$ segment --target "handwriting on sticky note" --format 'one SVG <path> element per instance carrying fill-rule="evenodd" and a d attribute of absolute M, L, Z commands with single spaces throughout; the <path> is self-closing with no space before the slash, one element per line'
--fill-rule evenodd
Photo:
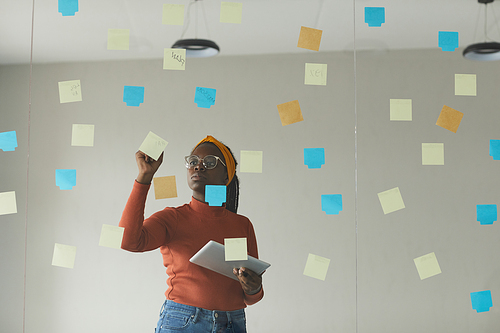
<path fill-rule="evenodd" d="M 459 47 L 459 33 L 457 32 L 443 31 L 439 31 L 438 34 L 438 46 L 443 50 L 441 51 L 451 52 L 455 51 L 455 49 Z"/>
<path fill-rule="evenodd" d="M 342 195 L 340 194 L 327 194 L 325 195 L 321 195 L 321 199 L 322 211 L 323 211 L 328 215 L 338 215 L 343 209 L 342 199 Z"/>
<path fill-rule="evenodd" d="M 322 35 L 322 30 L 315 29 L 302 26 L 300 32 L 297 47 L 303 48 L 315 51 L 319 51 L 320 44 Z"/>
<path fill-rule="evenodd" d="M 4 152 L 11 151 L 15 151 L 15 148 L 18 147 L 17 136 L 16 131 L 7 131 L 9 132 L 4 132 L 0 133 L 0 149 L 4 151 Z"/>
<path fill-rule="evenodd" d="M 412 121 L 412 99 L 390 99 L 390 121 Z"/>
<path fill-rule="evenodd" d="M 163 151 L 168 144 L 168 142 L 160 137 L 154 133 L 150 131 L 138 149 L 156 161 L 160 156 Z"/>
<path fill-rule="evenodd" d="M 226 186 L 222 185 L 206 185 L 205 188 L 205 201 L 208 202 L 209 206 L 222 206 L 222 204 L 226 202 Z"/>
<path fill-rule="evenodd" d="M 186 58 L 186 49 L 181 49 L 165 48 L 164 51 L 164 56 L 163 69 L 168 70 L 185 70 Z"/>
<path fill-rule="evenodd" d="M 422 165 L 444 165 L 444 143 L 422 143 Z"/>
<path fill-rule="evenodd" d="M 263 157 L 263 151 L 248 151 L 242 150 L 240 153 L 240 172 L 247 173 L 262 173 Z"/>
<path fill-rule="evenodd" d="M 248 259 L 247 250 L 247 238 L 225 238 L 224 241 L 225 261 L 240 261 Z"/>
<path fill-rule="evenodd" d="M 65 103 L 82 101 L 82 97 L 80 80 L 72 80 L 70 81 L 64 81 L 58 82 L 59 91 L 60 103 Z"/>
<path fill-rule="evenodd" d="M 124 232 L 124 228 L 116 226 L 103 224 L 102 226 L 100 238 L 99 242 L 99 246 L 108 247 L 116 249 L 120 249 Z"/>
<path fill-rule="evenodd" d="M 441 270 L 434 252 L 428 254 L 414 259 L 414 262 L 421 280 L 434 276 L 441 273 Z"/>
<path fill-rule="evenodd" d="M 491 292 L 490 290 L 487 290 L 483 291 L 470 293 L 471 299 L 472 308 L 478 313 L 485 312 L 489 311 L 492 306 L 493 306 L 492 301 L 492 297 Z"/>
<path fill-rule="evenodd" d="M 444 105 L 436 123 L 439 126 L 455 133 L 456 133 L 463 117 L 463 113 L 445 105 Z"/>
<path fill-rule="evenodd" d="M 309 85 L 326 85 L 327 83 L 327 64 L 306 63 L 305 66 L 305 79 L 304 84 Z"/>
<path fill-rule="evenodd" d="M 215 104 L 216 96 L 216 89 L 210 88 L 200 87 L 196 87 L 194 102 L 196 103 L 198 107 L 206 108 L 210 108 L 211 106 Z"/>
<path fill-rule="evenodd" d="M 56 182 L 56 186 L 57 186 L 62 190 L 72 190 L 73 187 L 76 186 L 76 169 L 56 169 L 55 174 Z"/>
<path fill-rule="evenodd" d="M 283 127 L 284 126 L 299 122 L 304 120 L 302 114 L 298 100 L 293 101 L 277 105 L 281 122 Z"/>
<path fill-rule="evenodd" d="M 67 245 L 55 243 L 52 261 L 52 265 L 67 268 L 73 268 L 74 266 L 76 255 L 76 247 L 74 246 Z"/>
<path fill-rule="evenodd" d="M 155 197 L 156 200 L 160 199 L 173 198 L 177 197 L 176 180 L 175 176 L 167 176 L 163 177 L 157 177 L 153 178 Z"/>
<path fill-rule="evenodd" d="M 497 205 L 495 204 L 478 204 L 477 206 L 476 204 L 477 221 L 479 221 L 481 225 L 492 225 L 494 221 L 497 221 Z"/>
<path fill-rule="evenodd" d="M 313 254 L 309 254 L 304 270 L 303 274 L 310 277 L 325 281 L 330 262 L 330 259 L 319 256 Z"/>
<path fill-rule="evenodd" d="M 388 214 L 398 210 L 404 209 L 405 207 L 400 191 L 398 187 L 382 192 L 378 193 L 378 197 L 382 207 L 384 214 Z"/>
<path fill-rule="evenodd" d="M 9 191 L 7 192 L 1 192 L 0 195 L 0 215 L 14 214 L 17 213 L 17 209 L 16 196 L 15 191 Z"/>

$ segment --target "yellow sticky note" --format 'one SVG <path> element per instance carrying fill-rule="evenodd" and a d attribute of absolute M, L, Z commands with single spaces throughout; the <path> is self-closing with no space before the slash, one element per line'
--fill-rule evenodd
<path fill-rule="evenodd" d="M 444 105 L 436 123 L 436 125 L 437 125 L 453 132 L 456 133 L 464 114 L 463 113 L 445 105 Z"/>
<path fill-rule="evenodd" d="M 149 132 L 147 136 L 139 148 L 139 150 L 155 160 L 157 160 L 165 148 L 167 146 L 168 142 L 152 132 Z"/>
<path fill-rule="evenodd" d="M 327 83 L 327 64 L 306 63 L 305 66 L 305 80 L 304 84 L 309 85 L 326 85 Z"/>
<path fill-rule="evenodd" d="M 262 173 L 263 155 L 263 151 L 250 151 L 242 150 L 240 153 L 240 172 L 255 173 Z"/>
<path fill-rule="evenodd" d="M 444 143 L 422 143 L 422 165 L 444 165 Z"/>
<path fill-rule="evenodd" d="M 225 238 L 224 241 L 225 257 L 225 261 L 235 261 L 246 260 L 248 259 L 247 252 L 247 238 Z"/>
<path fill-rule="evenodd" d="M 326 277 L 330 261 L 331 260 L 317 255 L 309 254 L 304 270 L 303 274 L 307 276 L 315 278 L 324 281 Z"/>
<path fill-rule="evenodd" d="M 124 228 L 122 227 L 115 226 L 103 224 L 102 226 L 100 238 L 99 242 L 99 246 L 108 247 L 120 250 L 124 231 Z"/>
<path fill-rule="evenodd" d="M 59 91 L 60 103 L 65 103 L 82 101 L 82 97 L 80 80 L 71 80 L 69 81 L 64 81 L 58 82 Z"/>
<path fill-rule="evenodd" d="M 412 99 L 390 99 L 390 121 L 412 121 Z"/>
<path fill-rule="evenodd" d="M 298 42 L 297 47 L 313 50 L 315 51 L 319 51 L 319 48 L 321 40 L 322 34 L 322 30 L 315 29 L 302 26 L 301 28 Z"/>
<path fill-rule="evenodd" d="M 11 191 L 7 192 L 4 192 L 0 193 L 0 215 L 14 214 L 17 213 L 17 208 L 15 191 Z"/>
<path fill-rule="evenodd" d="M 282 124 L 284 126 L 298 122 L 303 121 L 302 113 L 300 107 L 298 100 L 293 101 L 289 102 L 277 105 L 277 106 Z"/>
<path fill-rule="evenodd" d="M 221 2 L 220 18 L 220 22 L 223 23 L 232 23 L 241 24 L 242 20 L 242 3 L 230 2 Z"/>
<path fill-rule="evenodd" d="M 428 254 L 414 259 L 414 262 L 421 280 L 434 276 L 441 273 L 441 270 L 434 252 Z"/>
<path fill-rule="evenodd" d="M 398 187 L 382 192 L 378 193 L 378 197 L 382 207 L 384 214 L 387 214 L 405 208 L 405 207 L 400 191 Z"/>
<path fill-rule="evenodd" d="M 163 4 L 162 23 L 162 24 L 167 25 L 184 25 L 184 5 L 176 4 Z"/>
<path fill-rule="evenodd" d="M 155 199 L 175 198 L 177 196 L 176 181 L 175 176 L 167 176 L 163 177 L 157 177 L 153 178 L 154 189 L 155 195 Z"/>
<path fill-rule="evenodd" d="M 108 29 L 108 38 L 107 49 L 110 50 L 129 50 L 130 30 L 131 29 Z"/>
<path fill-rule="evenodd" d="M 72 137 L 71 146 L 85 146 L 89 147 L 94 146 L 94 125 L 86 124 L 72 124 Z"/>
<path fill-rule="evenodd" d="M 52 265 L 62 267 L 69 268 L 73 268 L 75 260 L 76 254 L 76 247 L 72 246 L 55 243 L 52 262 Z"/>
<path fill-rule="evenodd" d="M 170 49 L 166 48 L 165 50 L 164 48 L 164 56 L 163 69 L 168 70 L 185 70 L 186 56 L 186 49 L 174 49 L 170 48 Z"/>
<path fill-rule="evenodd" d="M 468 96 L 477 96 L 476 76 L 475 74 L 455 74 L 455 95 Z"/>

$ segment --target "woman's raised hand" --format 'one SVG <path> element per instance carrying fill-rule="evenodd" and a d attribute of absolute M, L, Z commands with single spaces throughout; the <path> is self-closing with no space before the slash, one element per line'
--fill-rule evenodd
<path fill-rule="evenodd" d="M 156 161 L 141 151 L 137 151 L 135 156 L 139 171 L 139 174 L 136 180 L 140 183 L 145 184 L 150 184 L 152 180 L 154 175 L 163 161 L 163 151 L 160 157 Z"/>

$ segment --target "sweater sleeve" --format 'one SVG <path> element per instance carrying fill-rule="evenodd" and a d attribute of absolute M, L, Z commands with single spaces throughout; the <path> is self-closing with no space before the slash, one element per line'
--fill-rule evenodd
<path fill-rule="evenodd" d="M 125 228 L 121 245 L 122 249 L 134 252 L 143 252 L 153 250 L 161 246 L 169 241 L 170 235 L 168 226 L 160 216 L 163 211 L 153 214 L 149 219 L 144 220 L 144 212 L 146 199 L 150 184 L 146 185 L 134 181 L 134 186 L 127 202 L 118 226 Z"/>
<path fill-rule="evenodd" d="M 253 226 L 251 222 L 249 220 L 248 229 L 248 234 L 247 232 L 248 238 L 247 240 L 248 244 L 248 251 L 250 255 L 258 259 L 258 251 L 256 238 Z M 255 294 L 251 295 L 244 293 L 244 301 L 246 305 L 251 305 L 256 303 L 262 299 L 264 295 L 263 285 L 260 291 Z"/>

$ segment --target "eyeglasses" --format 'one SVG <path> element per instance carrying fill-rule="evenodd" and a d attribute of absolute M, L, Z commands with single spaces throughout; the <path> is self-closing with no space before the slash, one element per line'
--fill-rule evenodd
<path fill-rule="evenodd" d="M 217 156 L 211 155 L 209 155 L 205 156 L 202 160 L 199 156 L 195 155 L 188 155 L 190 156 L 185 156 L 185 165 L 187 169 L 193 168 L 199 164 L 201 162 L 206 169 L 212 169 L 216 167 L 217 165 L 217 161 L 220 161 L 223 166 L 226 167 L 225 163 Z"/>

